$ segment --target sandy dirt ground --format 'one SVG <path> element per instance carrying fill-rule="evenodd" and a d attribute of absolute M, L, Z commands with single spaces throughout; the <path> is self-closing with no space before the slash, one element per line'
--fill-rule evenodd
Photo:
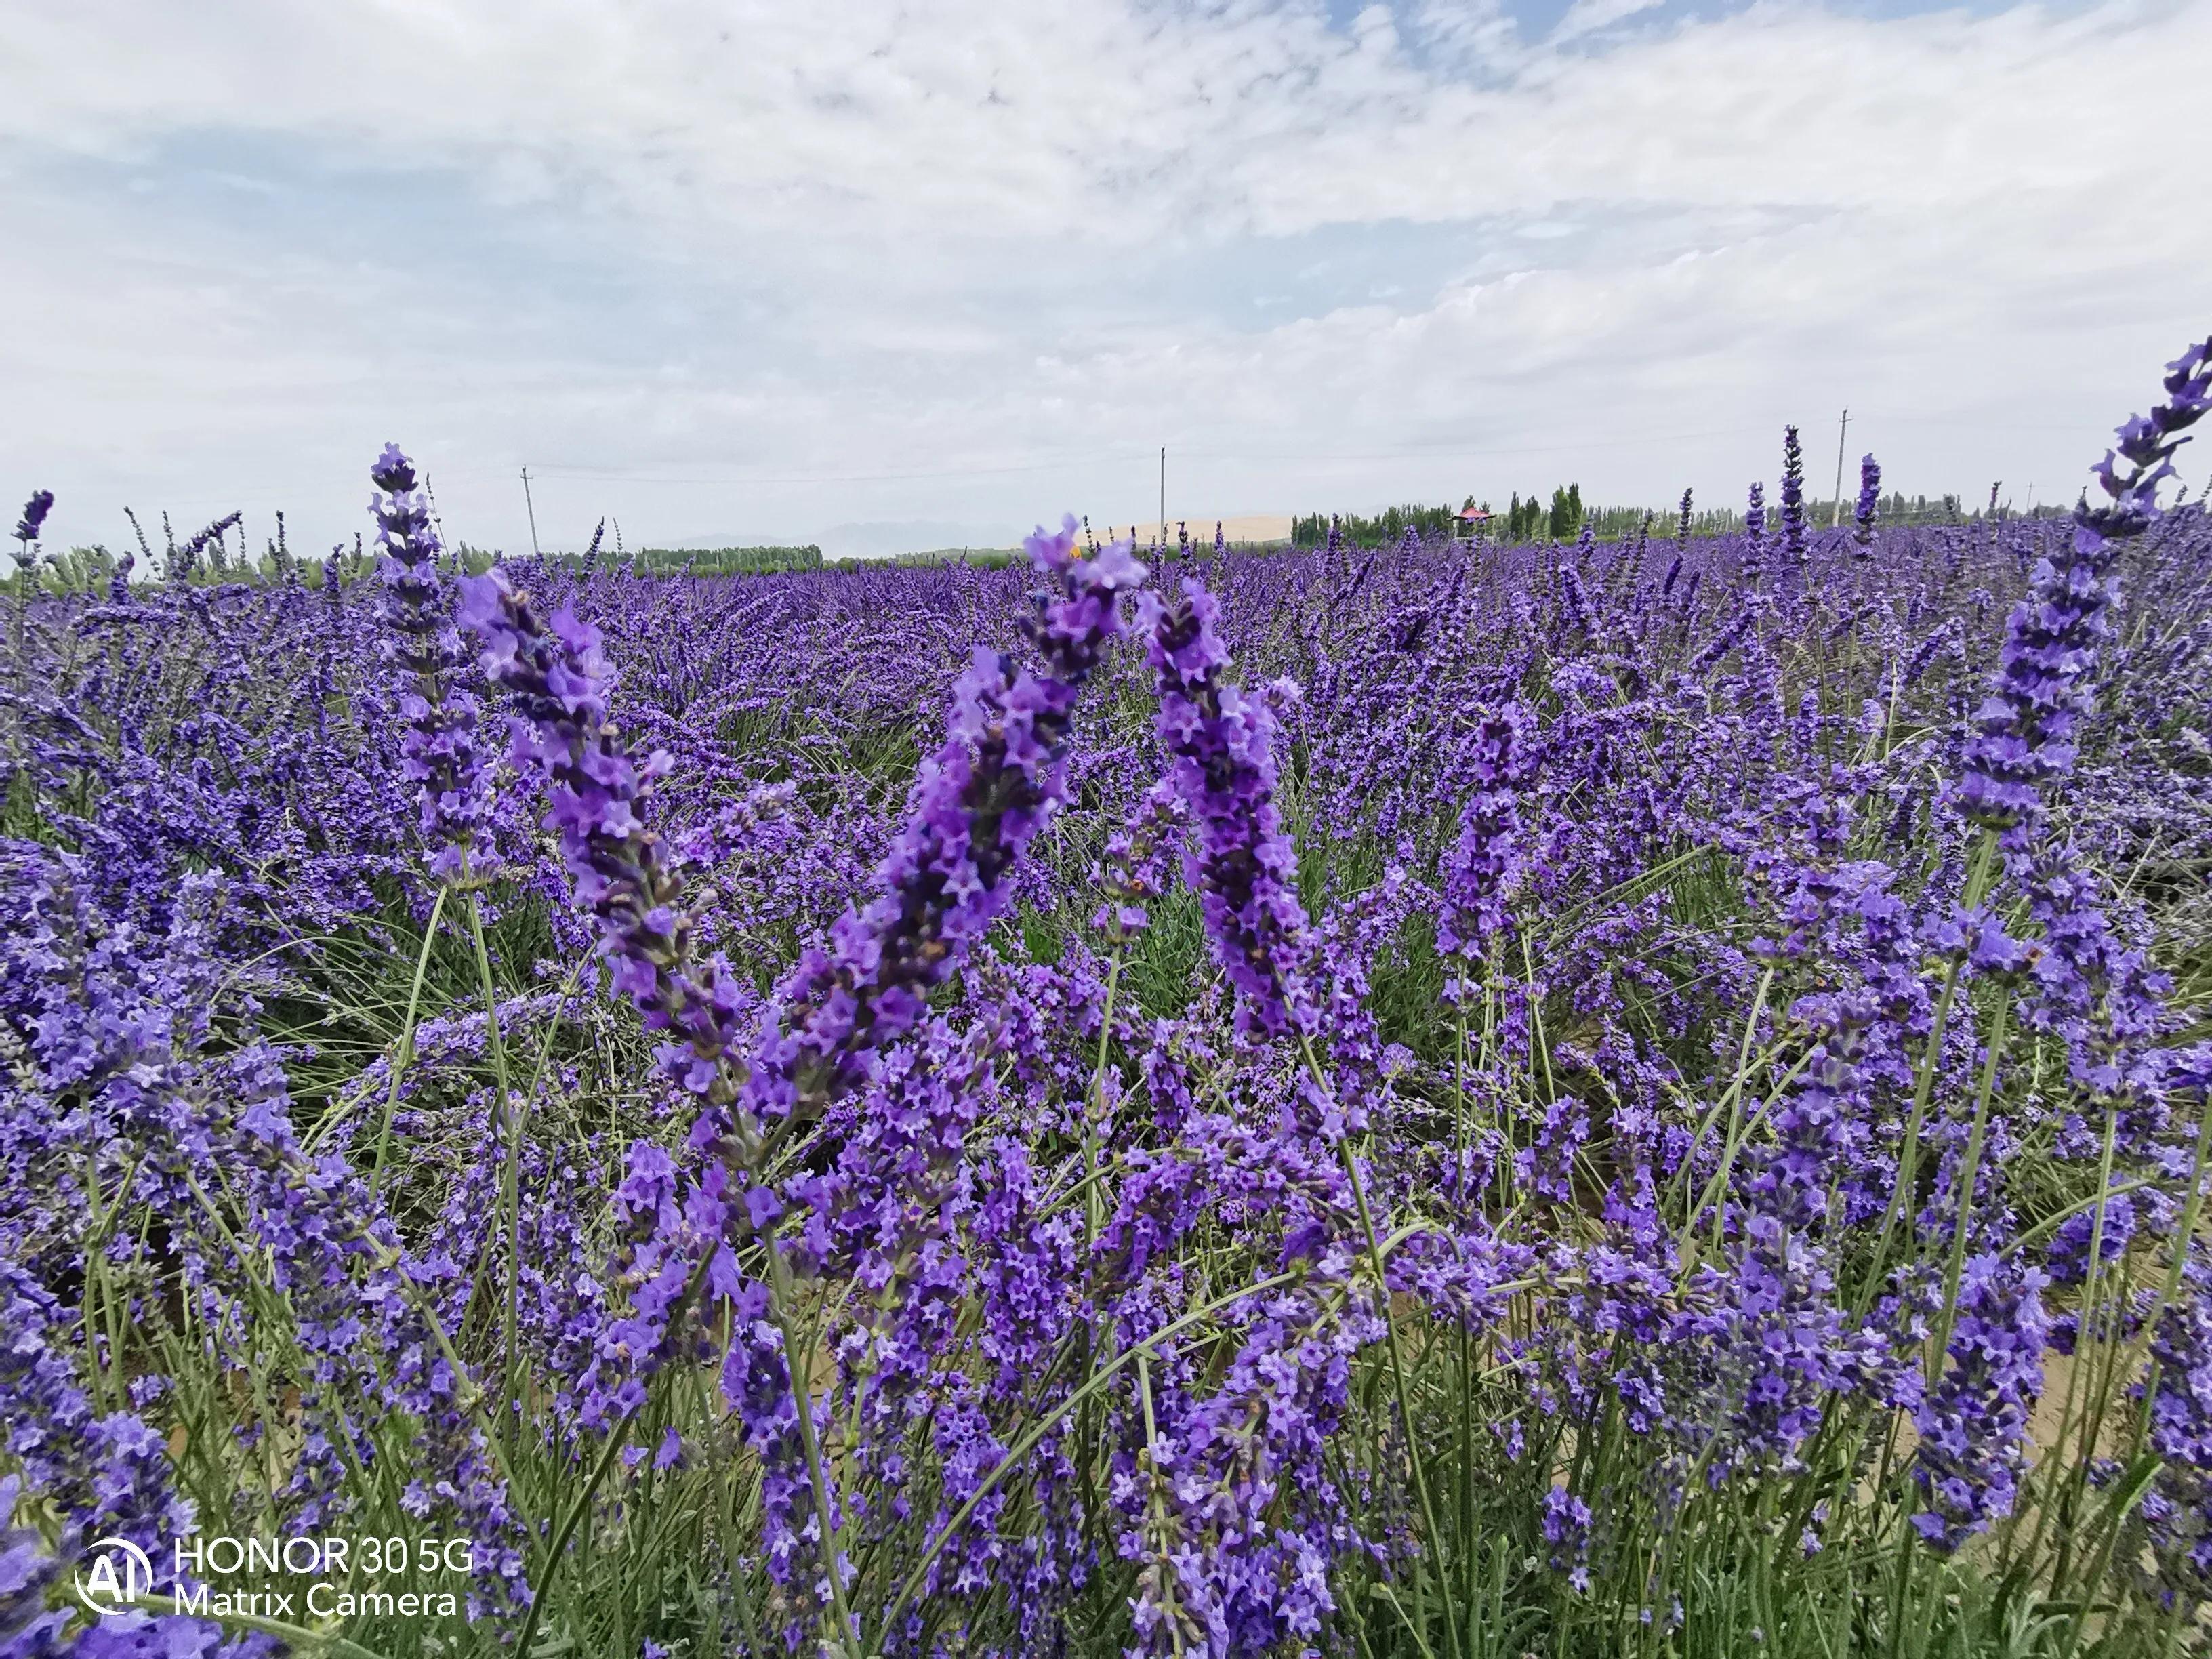
<path fill-rule="evenodd" d="M 1193 540 L 1211 543 L 1218 517 L 1224 539 L 1232 542 L 1285 541 L 1290 538 L 1292 515 L 1286 514 L 1248 514 L 1231 515 L 1193 515 L 1181 520 Z M 1139 544 L 1157 539 L 1161 527 L 1158 520 L 1139 522 L 1133 528 Z M 1178 520 L 1171 516 L 1166 524 L 1166 536 L 1172 541 L 1176 532 Z M 1127 535 L 1132 526 L 1124 521 L 1110 526 L 1115 535 Z M 1093 529 L 1103 537 L 1109 526 L 1094 522 Z"/>

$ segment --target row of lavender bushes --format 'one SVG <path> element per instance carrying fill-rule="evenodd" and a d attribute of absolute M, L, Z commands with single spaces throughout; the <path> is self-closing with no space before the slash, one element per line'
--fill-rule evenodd
<path fill-rule="evenodd" d="M 5 684 L 0 896 L 0 1654 L 2129 1654 L 2191 1648 L 2212 1594 L 2212 1266 L 2199 1227 L 2209 1149 L 2205 872 L 2212 854 L 2212 522 L 2160 501 L 2175 446 L 2212 397 L 2211 342 L 2168 367 L 2161 404 L 2125 427 L 2075 520 L 1884 529 L 1871 457 L 1853 526 L 1808 526 L 1793 432 L 1772 519 L 1755 488 L 1744 534 L 1697 540 L 1685 520 L 1607 545 L 1401 544 L 1262 556 L 1031 538 L 1029 568 L 836 569 L 742 579 L 512 562 L 461 575 L 399 451 L 375 463 L 378 574 L 18 586 Z M 178 1534 L 468 1537 L 464 1579 L 388 1575 L 380 1588 L 465 1590 L 452 1617 L 203 1620 L 176 1611 Z M 141 1542 L 159 1580 L 137 1617 L 94 1619 L 72 1592 L 90 1545 Z M 33 568 L 45 497 L 17 527 Z"/>

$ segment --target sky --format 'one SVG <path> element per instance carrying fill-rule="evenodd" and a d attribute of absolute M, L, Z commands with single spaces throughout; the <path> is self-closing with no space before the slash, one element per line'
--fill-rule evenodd
<path fill-rule="evenodd" d="M 2160 364 L 2212 330 L 2212 219 L 2194 199 L 2212 120 L 2185 66 L 2212 58 L 2212 0 L 1921 8 L 1909 0 L 1403 0 L 1403 3 L 943 0 L 939 3 L 425 0 L 0 0 L 0 493 L 57 492 L 50 540 L 124 544 L 126 505 L 187 530 L 235 508 L 258 546 L 283 508 L 293 548 L 320 550 L 364 526 L 369 459 L 396 440 L 427 469 L 450 538 L 522 550 L 575 546 L 608 514 L 632 546 L 817 539 L 833 553 L 1011 541 L 1068 509 L 1105 525 L 1155 516 L 1163 445 L 1169 517 L 1343 510 L 1580 485 L 1586 501 L 1729 505 L 1778 470 L 1782 426 L 1802 426 L 1815 494 L 1830 490 L 1844 407 L 1850 463 L 1869 448 L 1906 492 L 2070 500 L 2118 420 L 2152 401 Z"/>

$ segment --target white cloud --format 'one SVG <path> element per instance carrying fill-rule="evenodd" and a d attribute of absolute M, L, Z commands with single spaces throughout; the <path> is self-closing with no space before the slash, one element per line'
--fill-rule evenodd
<path fill-rule="evenodd" d="M 1562 45 L 1616 25 L 1662 3 L 1664 0 L 1575 0 L 1549 38 L 1553 45 Z"/>
<path fill-rule="evenodd" d="M 1543 485 L 1571 471 L 1606 499 L 1727 494 L 1772 464 L 1781 421 L 1827 422 L 1844 402 L 1906 488 L 1968 489 L 2004 474 L 2057 495 L 2206 315 L 2212 231 L 2143 167 L 2152 143 L 2184 179 L 2212 134 L 2203 100 L 2167 100 L 2145 125 L 2146 67 L 2212 52 L 2212 0 L 1866 18 L 1798 3 L 1669 21 L 1627 0 L 1577 0 L 1547 40 L 1528 40 L 1492 0 L 1425 0 L 1332 29 L 1319 5 L 1095 3 L 792 6 L 544 0 L 527 5 L 79 3 L 0 12 L 0 301 L 19 325 L 0 336 L 0 453 L 60 493 L 58 532 L 113 538 L 119 503 L 295 507 L 295 523 L 351 531 L 366 455 L 392 436 L 423 453 L 457 534 L 521 542 L 519 463 L 546 473 L 540 511 L 569 534 L 611 506 L 633 538 L 809 529 L 871 519 L 1022 525 L 1070 501 L 1108 520 L 1150 513 L 1152 447 L 1170 444 L 1170 511 L 1225 513 Z"/>

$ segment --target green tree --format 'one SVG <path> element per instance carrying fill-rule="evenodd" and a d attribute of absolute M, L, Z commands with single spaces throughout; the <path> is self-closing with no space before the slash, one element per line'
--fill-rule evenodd
<path fill-rule="evenodd" d="M 1555 487 L 1549 509 L 1546 528 L 1547 535 L 1554 540 L 1565 539 L 1580 522 L 1577 514 L 1578 490 L 1572 496 L 1566 487 Z"/>

